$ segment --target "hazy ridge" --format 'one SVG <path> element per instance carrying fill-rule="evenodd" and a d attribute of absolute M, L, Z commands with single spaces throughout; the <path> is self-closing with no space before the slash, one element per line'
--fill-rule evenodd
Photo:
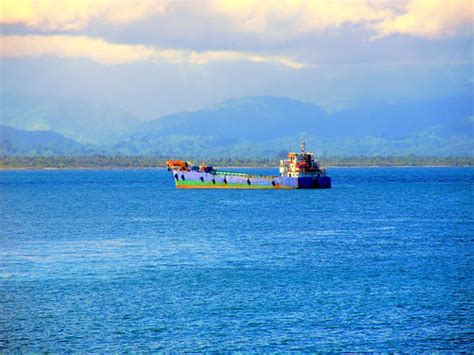
<path fill-rule="evenodd" d="M 215 157 L 272 157 L 284 155 L 290 148 L 296 149 L 300 139 L 305 138 L 310 149 L 323 156 L 405 156 L 409 155 L 432 156 L 471 156 L 474 149 L 474 123 L 473 102 L 471 97 L 459 97 L 398 104 L 377 104 L 330 114 L 316 105 L 286 98 L 272 97 L 250 97 L 228 100 L 211 109 L 178 113 L 143 122 L 124 111 L 101 105 L 72 100 L 34 98 L 9 95 L 3 95 L 0 116 L 0 151 L 2 155 L 71 155 L 86 154 Z M 18 129 L 13 132 L 8 126 Z M 32 131 L 36 131 L 33 139 Z"/>

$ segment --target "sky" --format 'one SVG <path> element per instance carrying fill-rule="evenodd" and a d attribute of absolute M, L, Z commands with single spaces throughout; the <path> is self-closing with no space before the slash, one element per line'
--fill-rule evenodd
<path fill-rule="evenodd" d="M 330 111 L 380 102 L 414 101 L 460 95 L 472 95 L 474 80 L 474 6 L 472 0 L 285 0 L 250 1 L 218 0 L 213 1 L 119 0 L 0 0 L 0 93 L 46 96 L 80 99 L 122 108 L 142 119 L 153 119 L 171 113 L 212 107 L 229 98 L 270 95 L 288 97 L 314 103 Z"/>

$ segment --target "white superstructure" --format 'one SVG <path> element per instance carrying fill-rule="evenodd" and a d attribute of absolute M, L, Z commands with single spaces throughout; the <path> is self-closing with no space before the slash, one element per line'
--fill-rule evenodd
<path fill-rule="evenodd" d="M 320 167 L 318 162 L 313 153 L 309 152 L 305 152 L 305 143 L 306 142 L 302 141 L 301 146 L 301 152 L 297 153 L 288 153 L 288 159 L 282 160 L 280 162 L 280 172 L 281 176 L 288 177 L 295 177 L 318 176 L 325 176 L 325 170 Z"/>

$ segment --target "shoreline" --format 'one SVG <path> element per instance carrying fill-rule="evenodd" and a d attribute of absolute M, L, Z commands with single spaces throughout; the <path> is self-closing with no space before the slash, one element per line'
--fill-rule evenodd
<path fill-rule="evenodd" d="M 168 158 L 160 156 L 97 156 L 6 156 L 0 157 L 0 171 L 19 170 L 44 170 L 120 170 L 167 169 L 165 162 Z M 474 167 L 474 156 L 465 157 L 461 156 L 457 157 L 401 156 L 355 156 L 351 157 L 324 157 L 319 159 L 321 166 L 330 169 L 345 168 L 411 168 L 422 167 L 431 168 L 438 167 L 442 168 L 455 167 Z M 230 169 L 234 170 L 245 169 L 279 169 L 279 161 L 278 157 L 270 158 L 239 158 L 231 157 L 225 158 L 219 157 L 217 158 L 197 159 L 189 158 L 190 161 L 207 161 L 207 165 L 221 171 Z"/>
<path fill-rule="evenodd" d="M 77 170 L 82 170 L 86 171 L 91 170 L 98 170 L 102 171 L 113 170 L 166 170 L 166 167 L 134 167 L 113 166 L 109 167 L 0 167 L 0 171 L 54 171 Z M 352 168 L 357 169 L 368 169 L 372 168 L 376 169 L 383 168 L 474 168 L 472 165 L 335 165 L 331 166 L 327 166 L 326 169 L 348 169 Z M 270 166 L 218 166 L 215 170 L 232 169 L 280 169 L 276 166 L 272 167 Z"/>

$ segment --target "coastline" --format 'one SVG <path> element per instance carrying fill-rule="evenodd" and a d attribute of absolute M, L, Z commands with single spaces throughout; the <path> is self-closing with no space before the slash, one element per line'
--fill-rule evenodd
<path fill-rule="evenodd" d="M 122 170 L 167 169 L 166 161 L 171 158 L 164 156 L 115 156 L 93 155 L 91 156 L 0 156 L 0 171 L 19 170 L 43 171 L 54 170 Z M 336 157 L 319 157 L 320 164 L 328 169 L 367 168 L 409 168 L 424 167 L 428 168 L 469 167 L 474 167 L 474 156 L 443 157 L 431 156 L 358 156 Z M 235 170 L 242 169 L 279 169 L 279 157 L 252 157 L 248 158 L 228 157 L 207 158 L 189 157 L 183 157 L 186 161 L 203 162 L 221 171 L 229 169 Z"/>
<path fill-rule="evenodd" d="M 60 171 L 73 170 L 78 171 L 82 170 L 86 171 L 95 170 L 103 171 L 114 170 L 163 170 L 168 169 L 165 166 L 155 167 L 114 166 L 104 167 L 73 166 L 65 167 L 39 167 L 31 166 L 29 167 L 0 167 L 0 172 L 3 171 Z M 369 169 L 392 168 L 398 169 L 399 168 L 474 168 L 474 165 L 330 165 L 325 167 L 331 169 Z M 233 169 L 278 169 L 278 166 L 215 166 L 216 170 Z"/>

